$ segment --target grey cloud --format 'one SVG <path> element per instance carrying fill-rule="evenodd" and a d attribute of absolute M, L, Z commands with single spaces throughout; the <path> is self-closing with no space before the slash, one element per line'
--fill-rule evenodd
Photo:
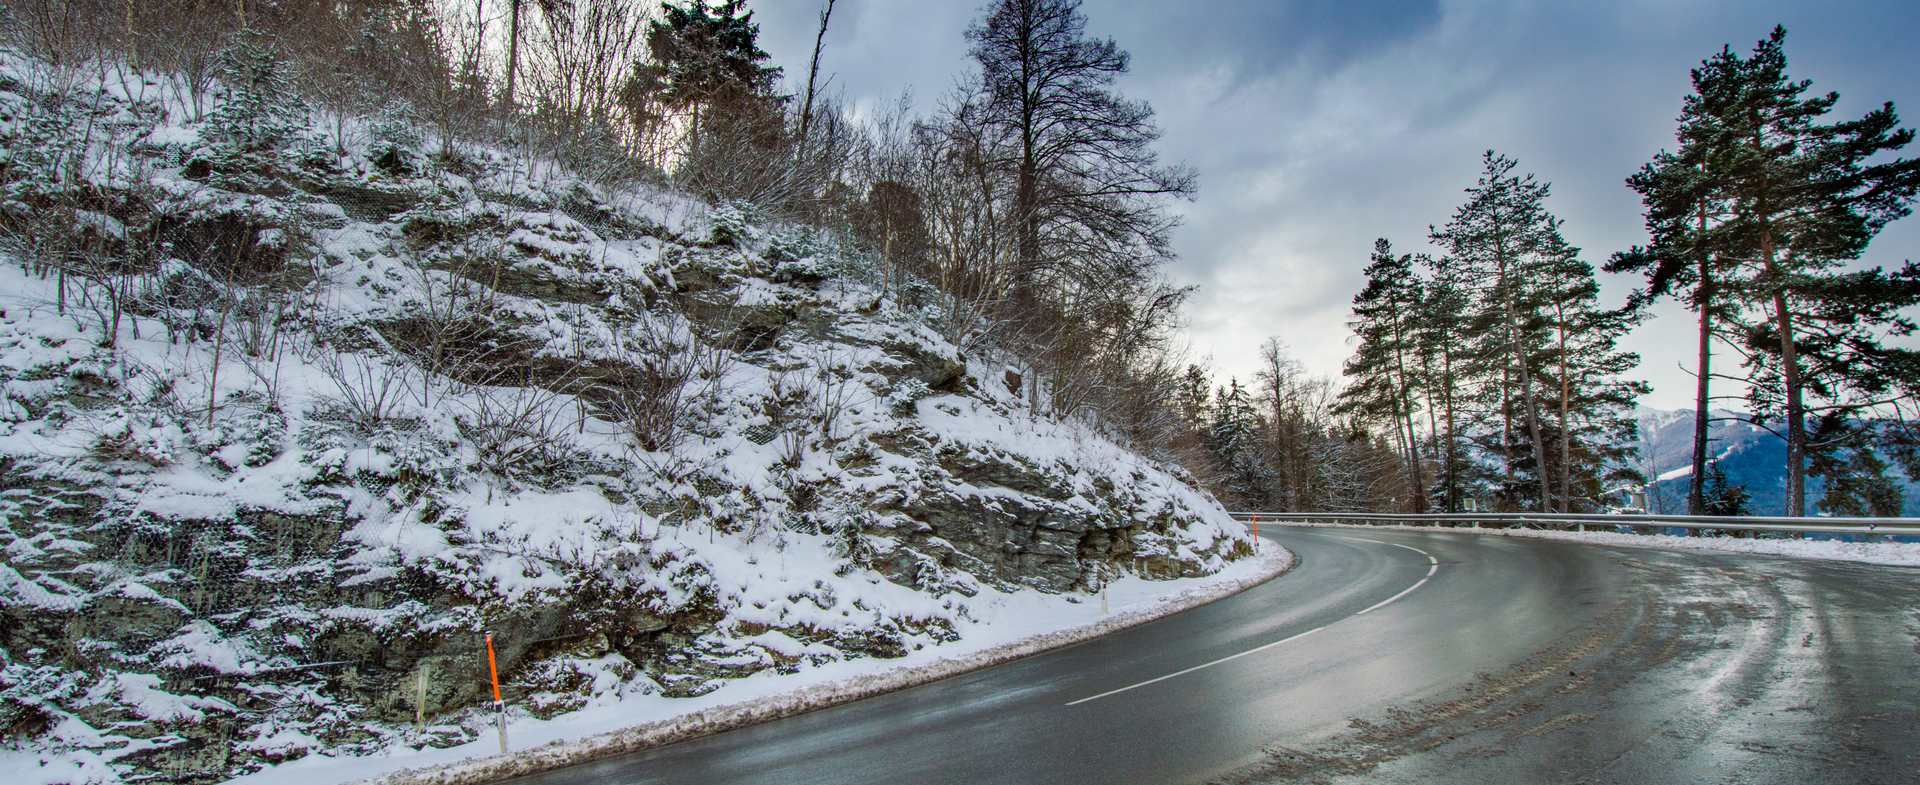
<path fill-rule="evenodd" d="M 1120 86 L 1158 109 L 1164 160 L 1192 163 L 1202 174 L 1199 198 L 1177 206 L 1187 218 L 1174 240 L 1181 259 L 1169 270 L 1179 281 L 1202 286 L 1190 309 L 1195 354 L 1214 356 L 1225 372 L 1249 377 L 1260 341 L 1278 335 L 1316 372 L 1337 375 L 1348 349 L 1344 322 L 1373 238 L 1386 235 L 1403 251 L 1422 251 L 1429 223 L 1443 223 L 1476 177 L 1479 151 L 1496 148 L 1555 185 L 1551 207 L 1592 262 L 1644 239 L 1638 201 L 1621 181 L 1671 140 L 1691 67 L 1728 44 L 1744 50 L 1778 22 L 1788 26 L 1792 73 L 1843 95 L 1839 114 L 1857 115 L 1889 99 L 1920 119 L 1920 8 L 1888 0 L 1626 0 L 1609 3 L 1484 0 L 1421 2 L 1087 0 L 1090 33 L 1112 37 L 1134 55 L 1134 68 Z M 925 112 L 967 64 L 963 31 L 983 2 L 839 0 L 822 65 L 850 101 L 888 102 L 911 84 Z M 1676 310 L 1642 327 L 1628 343 L 1648 356 L 1640 375 L 1655 382 L 1658 405 L 1682 404 L 1691 380 L 1676 369 L 1688 319 Z M 802 80 L 821 0 L 756 0 L 767 49 Z M 1890 227 L 1868 253 L 1875 264 L 1920 257 L 1920 218 Z M 1607 280 L 1608 297 L 1622 299 L 1633 281 Z"/>
<path fill-rule="evenodd" d="M 1084 6 L 1095 32 L 1112 35 L 1131 48 L 1141 69 L 1190 66 L 1195 60 L 1215 60 L 1233 68 L 1238 79 L 1253 79 L 1285 67 L 1331 68 L 1368 55 L 1382 47 L 1402 42 L 1432 28 L 1441 19 L 1438 0 L 1232 0 L 1225 2 L 1171 3 L 1160 0 L 1097 0 Z"/>

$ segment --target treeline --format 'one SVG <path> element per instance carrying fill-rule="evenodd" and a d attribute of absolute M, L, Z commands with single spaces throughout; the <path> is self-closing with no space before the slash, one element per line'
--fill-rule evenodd
<path fill-rule="evenodd" d="M 1395 255 L 1388 240 L 1379 240 L 1367 270 L 1368 284 L 1355 299 L 1351 326 L 1360 344 L 1344 370 L 1353 381 L 1341 393 L 1340 407 L 1389 428 L 1418 493 L 1412 499 L 1411 510 L 1461 511 L 1470 499 L 1478 508 L 1585 513 L 1602 507 L 1602 495 L 1618 484 L 1644 481 L 1624 461 L 1635 437 L 1634 400 L 1647 385 L 1620 378 L 1639 361 L 1614 345 L 1639 319 L 1635 310 L 1604 308 L 1593 268 L 1561 234 L 1561 221 L 1545 208 L 1548 185 L 1515 173 L 1516 161 L 1488 151 L 1481 178 L 1447 224 L 1432 231 L 1430 240 L 1443 254 Z"/>
<path fill-rule="evenodd" d="M 1195 363 L 1184 368 L 1174 400 L 1174 436 L 1169 440 L 1179 461 L 1226 505 L 1235 510 L 1306 512 L 1394 511 L 1408 509 L 1421 490 L 1407 473 L 1402 454 L 1376 422 L 1341 407 L 1340 386 L 1332 379 L 1310 374 L 1277 338 L 1265 341 L 1252 385 L 1242 385 L 1236 378 L 1217 385 L 1210 369 Z"/>
<path fill-rule="evenodd" d="M 1644 198 L 1650 244 L 1610 256 L 1605 271 L 1645 275 L 1646 285 L 1618 304 L 1602 303 L 1594 267 L 1564 238 L 1562 222 L 1545 207 L 1550 189 L 1505 156 L 1487 151 L 1482 174 L 1448 222 L 1429 231 L 1430 253 L 1397 253 L 1388 239 L 1377 240 L 1349 324 L 1358 345 L 1344 366 L 1345 384 L 1306 375 L 1275 340 L 1266 344 L 1254 384 L 1214 384 L 1205 368 L 1188 367 L 1177 401 L 1181 459 L 1229 505 L 1281 511 L 1599 511 L 1653 480 L 1637 471 L 1635 400 L 1650 388 L 1628 377 L 1640 358 L 1616 346 L 1660 298 L 1673 296 L 1697 315 L 1696 407 L 1702 414 L 1739 398 L 1747 421 L 1786 443 L 1787 515 L 1808 514 L 1807 477 L 1819 477 L 1825 491 L 1814 507 L 1828 514 L 1898 516 L 1905 501 L 1897 471 L 1920 482 L 1920 352 L 1909 347 L 1920 297 L 1920 267 L 1910 261 L 1895 270 L 1857 265 L 1871 240 L 1890 222 L 1907 215 L 1920 187 L 1920 161 L 1891 157 L 1914 139 L 1888 103 L 1856 120 L 1825 121 L 1839 95 L 1807 96 L 1811 83 L 1788 77 L 1781 28 L 1744 56 L 1727 47 L 1692 72 L 1694 91 L 1683 103 L 1676 151 L 1661 153 L 1626 182 Z M 1749 514 L 1749 494 L 1713 461 L 1709 415 L 1696 415 L 1688 509 L 1698 515 Z M 1741 395 L 1713 394 L 1715 379 L 1745 384 Z M 1731 352 L 1738 368 L 1714 360 Z"/>
<path fill-rule="evenodd" d="M 1601 509 L 1608 491 L 1644 481 L 1625 460 L 1635 438 L 1634 399 L 1647 385 L 1622 379 L 1638 358 L 1615 347 L 1616 340 L 1640 320 L 1637 309 L 1602 307 L 1594 269 L 1561 234 L 1561 221 L 1545 209 L 1548 185 L 1515 173 L 1515 161 L 1489 151 L 1482 176 L 1447 225 L 1434 229 L 1429 239 L 1444 254 L 1396 254 L 1387 239 L 1377 240 L 1350 323 L 1359 345 L 1345 366 L 1346 385 L 1305 374 L 1275 340 L 1265 345 L 1252 391 L 1233 380 L 1207 395 L 1204 369 L 1188 369 L 1192 457 L 1218 493 L 1236 502 L 1274 511 L 1458 512 L 1471 509 L 1585 512 Z"/>
<path fill-rule="evenodd" d="M 982 348 L 1015 367 L 1038 411 L 1088 418 L 1146 450 L 1167 454 L 1175 374 L 1167 346 L 1187 292 L 1162 277 L 1174 220 L 1165 203 L 1194 193 L 1194 172 L 1157 162 L 1152 109 L 1113 88 L 1130 60 L 1114 41 L 1088 37 L 1077 0 L 998 0 L 966 31 L 974 67 L 930 112 L 915 116 L 907 104 L 862 123 L 821 88 L 820 59 L 834 4 L 825 0 L 804 81 L 771 63 L 744 1 L 579 0 L 13 0 L 0 7 L 0 44 L 55 71 L 163 73 L 193 122 L 209 122 L 232 101 L 268 96 L 276 105 L 254 115 L 296 117 L 329 134 L 244 133 L 250 153 L 278 155 L 285 176 L 339 168 L 325 158 L 348 155 L 348 138 L 368 121 L 417 143 L 389 145 L 391 172 L 432 165 L 458 171 L 474 156 L 507 154 L 555 164 L 612 189 L 647 183 L 831 232 L 871 255 L 873 284 L 904 299 L 939 310 L 939 328 L 963 348 Z"/>
<path fill-rule="evenodd" d="M 1582 512 L 1605 508 L 1610 493 L 1650 482 L 1633 469 L 1635 399 L 1649 388 L 1625 377 L 1639 359 L 1615 346 L 1659 298 L 1673 295 L 1698 315 L 1695 412 L 1707 413 L 1726 398 L 1744 398 L 1747 421 L 1786 443 L 1787 515 L 1807 514 L 1807 477 L 1824 480 L 1818 510 L 1840 515 L 1899 515 L 1905 498 L 1893 468 L 1920 482 L 1920 433 L 1913 425 L 1920 394 L 1920 354 L 1897 341 L 1917 328 L 1910 309 L 1920 304 L 1920 269 L 1910 261 L 1898 270 L 1852 267 L 1885 224 L 1908 214 L 1920 182 L 1920 161 L 1887 157 L 1914 140 L 1889 103 L 1857 120 L 1825 123 L 1839 95 L 1804 97 L 1811 84 L 1788 77 L 1781 28 L 1745 56 L 1726 49 L 1697 68 L 1680 120 L 1678 151 L 1661 153 L 1626 183 L 1644 198 L 1651 244 L 1612 255 L 1605 270 L 1643 274 L 1648 283 L 1616 308 L 1601 303 L 1593 269 L 1561 235 L 1561 222 L 1545 209 L 1547 185 L 1517 174 L 1515 161 L 1488 151 L 1482 176 L 1451 220 L 1428 237 L 1439 254 L 1395 254 L 1387 239 L 1378 240 L 1350 324 L 1359 342 L 1335 409 L 1391 440 L 1411 494 L 1402 509 L 1458 511 L 1470 500 L 1482 509 Z M 1713 463 L 1707 414 L 1696 415 L 1688 509 L 1694 514 L 1742 514 L 1748 494 Z M 1744 383 L 1744 396 L 1712 395 L 1715 378 Z M 1740 362 L 1737 374 L 1718 369 L 1714 356 L 1731 350 Z"/>

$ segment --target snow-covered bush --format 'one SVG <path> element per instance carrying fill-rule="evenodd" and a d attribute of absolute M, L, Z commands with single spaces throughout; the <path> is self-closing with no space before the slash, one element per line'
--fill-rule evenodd
<path fill-rule="evenodd" d="M 287 66 L 259 41 L 245 36 L 219 54 L 218 71 L 223 90 L 220 100 L 208 115 L 200 134 L 212 169 L 223 177 L 235 178 L 234 184 L 244 189 L 259 186 L 258 176 L 277 174 L 298 162 L 300 144 L 310 137 L 299 97 L 294 90 Z"/>

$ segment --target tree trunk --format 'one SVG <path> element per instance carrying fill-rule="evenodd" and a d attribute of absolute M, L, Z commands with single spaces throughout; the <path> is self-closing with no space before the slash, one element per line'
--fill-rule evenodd
<path fill-rule="evenodd" d="M 1443 348 L 1443 404 L 1445 408 L 1447 443 L 1446 465 L 1445 470 L 1447 478 L 1446 512 L 1459 512 L 1460 502 L 1458 491 L 1459 479 L 1457 471 L 1458 463 L 1458 446 L 1455 427 L 1455 414 L 1453 396 L 1453 385 L 1454 379 L 1451 367 L 1451 350 Z"/>
<path fill-rule="evenodd" d="M 1570 400 L 1570 376 L 1566 335 L 1566 318 L 1563 310 L 1558 313 L 1559 318 L 1560 388 L 1559 416 L 1560 438 L 1560 455 L 1562 478 L 1562 491 L 1559 512 L 1571 513 L 1572 480 L 1571 443 L 1569 418 Z"/>
<path fill-rule="evenodd" d="M 1039 236 L 1037 223 L 1039 162 L 1037 147 L 1039 143 L 1035 83 L 1043 78 L 1034 72 L 1034 52 L 1023 52 L 1021 67 L 1021 100 L 1019 124 L 1021 158 L 1018 171 L 1014 219 L 1017 223 L 1017 259 L 1012 282 L 1014 304 L 1023 317 L 1031 315 L 1025 312 L 1032 301 L 1032 277 L 1039 264 Z"/>
<path fill-rule="evenodd" d="M 1710 317 L 1712 292 L 1708 257 L 1703 255 L 1700 261 L 1700 281 L 1696 297 L 1699 315 L 1698 356 L 1692 473 L 1689 484 L 1688 506 L 1690 515 L 1706 515 L 1707 510 L 1704 492 L 1709 434 L 1709 409 L 1711 321 Z"/>
<path fill-rule="evenodd" d="M 1435 382 L 1432 365 L 1432 358 L 1429 352 L 1422 352 L 1420 367 L 1426 407 L 1428 414 L 1428 433 L 1435 438 L 1434 449 L 1439 450 L 1439 436 L 1440 430 L 1438 408 L 1435 404 L 1433 393 Z M 1433 506 L 1434 500 L 1428 499 L 1429 506 Z"/>
<path fill-rule="evenodd" d="M 812 111 L 816 95 L 816 81 L 818 72 L 819 60 L 825 34 L 834 4 L 834 0 L 828 0 L 826 7 L 822 14 L 810 65 L 800 128 L 800 139 L 802 154 L 807 150 L 812 116 Z"/>
<path fill-rule="evenodd" d="M 1699 314 L 1698 360 L 1692 470 L 1689 482 L 1688 506 L 1690 515 L 1706 515 L 1705 489 L 1706 459 L 1710 431 L 1709 406 L 1710 402 L 1711 312 L 1713 296 L 1710 255 L 1703 253 L 1699 260 L 1699 280 L 1696 292 L 1696 304 Z M 1699 231 L 1704 234 L 1707 223 L 1706 209 L 1703 204 L 1698 215 Z"/>
<path fill-rule="evenodd" d="M 1551 511 L 1550 475 L 1547 468 L 1546 453 L 1543 436 L 1540 429 L 1536 397 L 1532 385 L 1532 379 L 1525 352 L 1520 345 L 1518 332 L 1519 318 L 1510 296 L 1506 304 L 1510 321 L 1508 327 L 1511 345 L 1518 368 L 1527 424 L 1536 462 L 1536 469 L 1542 513 Z"/>
<path fill-rule="evenodd" d="M 1805 455 L 1804 404 L 1793 329 L 1792 315 L 1788 308 L 1786 295 L 1782 292 L 1775 295 L 1778 328 L 1781 334 L 1783 368 L 1787 399 L 1788 462 L 1789 478 L 1787 517 L 1802 517 L 1805 513 Z"/>
<path fill-rule="evenodd" d="M 514 104 L 519 42 L 520 42 L 521 10 L 524 0 L 510 0 L 510 21 L 508 62 L 505 91 L 505 103 L 510 113 Z"/>
<path fill-rule="evenodd" d="M 1400 395 L 1398 405 L 1401 422 L 1396 424 L 1396 428 L 1405 427 L 1406 454 L 1411 480 L 1412 513 L 1426 513 L 1424 480 L 1421 471 L 1416 428 L 1411 405 L 1411 394 L 1403 352 L 1396 347 L 1395 358 L 1399 379 Z M 1396 332 L 1395 343 L 1403 343 L 1401 336 Z"/>
<path fill-rule="evenodd" d="M 1038 228 L 1035 214 L 1037 210 L 1037 164 L 1030 151 L 1024 153 L 1018 174 L 1014 219 L 1017 223 L 1017 256 L 1012 277 L 1013 298 L 1016 306 L 1024 308 L 1032 299 L 1033 275 L 1038 266 L 1039 248 Z"/>
<path fill-rule="evenodd" d="M 1803 395 L 1792 316 L 1784 285 L 1784 277 L 1776 270 L 1774 238 L 1769 226 L 1762 233 L 1762 249 L 1765 274 L 1776 282 L 1774 301 L 1776 327 L 1780 333 L 1782 366 L 1787 408 L 1787 452 L 1788 484 L 1787 517 L 1802 517 L 1805 513 L 1805 444 Z"/>
<path fill-rule="evenodd" d="M 1512 368 L 1502 367 L 1501 392 L 1502 433 L 1501 448 L 1505 480 L 1510 487 L 1515 480 L 1516 474 L 1512 449 L 1514 427 L 1513 423 Z"/>

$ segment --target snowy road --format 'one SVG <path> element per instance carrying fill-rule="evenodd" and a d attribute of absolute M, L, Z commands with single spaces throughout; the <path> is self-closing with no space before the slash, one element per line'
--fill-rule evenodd
<path fill-rule="evenodd" d="M 1077 646 L 925 686 L 760 726 L 518 780 L 523 785 L 754 783 L 1599 782 L 1920 782 L 1920 598 L 1920 569 L 1597 545 L 1466 533 L 1269 527 L 1267 535 L 1298 553 L 1302 563 L 1284 577 L 1217 603 Z"/>

